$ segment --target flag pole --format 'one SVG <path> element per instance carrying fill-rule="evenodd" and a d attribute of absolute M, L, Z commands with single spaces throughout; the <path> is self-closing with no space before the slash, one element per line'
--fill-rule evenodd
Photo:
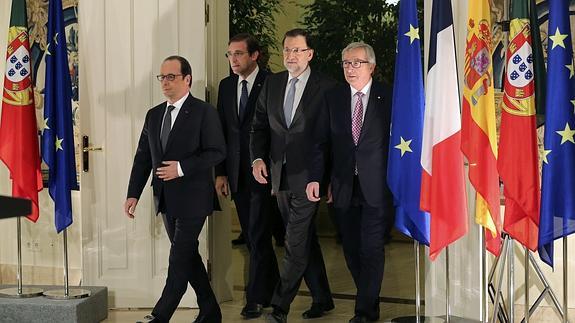
<path fill-rule="evenodd" d="M 89 297 L 92 293 L 88 290 L 78 288 L 70 289 L 68 275 L 69 271 L 68 260 L 67 234 L 67 228 L 62 230 L 63 242 L 63 253 L 64 275 L 64 289 L 55 290 L 51 290 L 43 293 L 47 298 L 57 300 L 63 300 L 76 299 Z"/>
<path fill-rule="evenodd" d="M 525 253 L 525 318 L 524 323 L 529 323 L 530 312 L 529 299 L 529 268 L 530 270 L 529 261 L 529 249 L 526 247 L 524 247 Z"/>
<path fill-rule="evenodd" d="M 22 258 L 21 235 L 21 221 L 20 217 L 17 217 L 17 288 L 8 288 L 0 290 L 0 296 L 6 297 L 17 298 L 27 298 L 34 297 L 42 295 L 43 291 L 42 289 L 33 287 L 22 287 Z"/>
<path fill-rule="evenodd" d="M 485 229 L 482 225 L 480 230 L 481 254 L 481 299 L 480 297 L 481 305 L 481 313 L 480 322 L 488 322 L 488 284 L 487 265 L 486 256 L 487 258 L 486 250 Z"/>
<path fill-rule="evenodd" d="M 421 314 L 421 294 L 420 271 L 420 249 L 421 245 L 418 240 L 414 239 L 414 252 L 415 260 L 414 264 L 415 282 L 415 316 L 406 316 L 398 317 L 391 319 L 391 323 L 418 323 L 429 322 L 437 318 L 428 317 Z"/>
<path fill-rule="evenodd" d="M 503 281 L 503 276 L 505 267 L 506 259 L 505 252 L 509 244 L 509 236 L 507 236 L 503 243 L 502 252 L 499 256 L 503 259 L 499 259 L 501 263 L 499 271 L 499 280 L 498 285 L 495 291 L 495 296 L 493 314 L 491 321 L 493 323 L 497 322 L 499 311 L 499 302 Z"/>
<path fill-rule="evenodd" d="M 563 307 L 565 310 L 562 321 L 563 323 L 567 323 L 568 321 L 568 275 L 567 268 L 568 264 L 567 260 L 568 256 L 567 250 L 568 252 L 567 236 L 564 236 L 562 240 L 563 240 Z"/>
<path fill-rule="evenodd" d="M 509 313 L 509 322 L 514 322 L 514 284 L 514 250 L 512 241 L 510 238 L 510 244 L 508 245 L 507 256 L 509 258 L 508 271 L 508 291 Z"/>
<path fill-rule="evenodd" d="M 449 323 L 450 321 L 450 305 L 449 301 L 450 297 L 449 298 L 450 290 L 449 285 L 450 281 L 449 274 L 449 246 L 447 246 L 446 249 L 445 256 L 446 254 L 445 260 L 446 270 L 445 268 L 446 278 L 446 321 L 444 322 Z"/>

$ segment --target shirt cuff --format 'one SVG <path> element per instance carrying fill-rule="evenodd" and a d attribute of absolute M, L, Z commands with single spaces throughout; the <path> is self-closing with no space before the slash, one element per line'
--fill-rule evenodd
<path fill-rule="evenodd" d="M 261 160 L 262 161 L 264 160 L 262 158 L 259 158 L 255 159 L 252 163 L 252 168 L 256 162 Z"/>
<path fill-rule="evenodd" d="M 180 162 L 177 163 L 177 168 L 179 177 L 183 177 L 184 175 L 183 171 L 181 167 Z"/>

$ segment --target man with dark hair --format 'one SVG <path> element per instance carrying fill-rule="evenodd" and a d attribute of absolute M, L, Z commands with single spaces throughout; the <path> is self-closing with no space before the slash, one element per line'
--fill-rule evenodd
<path fill-rule="evenodd" d="M 309 183 L 306 192 L 310 201 L 319 202 L 321 182 L 325 172 L 331 174 L 331 193 L 337 220 L 341 229 L 344 255 L 357 289 L 355 308 L 355 316 L 348 322 L 357 323 L 377 321 L 380 315 L 379 304 L 379 295 L 383 278 L 384 264 L 384 243 L 394 219 L 393 197 L 386 180 L 390 128 L 392 91 L 371 78 L 376 65 L 375 55 L 372 47 L 362 42 L 352 42 L 342 52 L 342 67 L 347 84 L 335 88 L 327 93 L 327 104 L 317 125 L 316 145 L 309 157 L 310 161 Z M 330 151 L 327 163 L 325 156 Z M 326 169 L 325 164 L 329 164 L 331 169 Z"/>
<path fill-rule="evenodd" d="M 257 40 L 249 34 L 238 34 L 230 39 L 226 55 L 234 74 L 223 79 L 219 84 L 218 99 L 218 110 L 222 124 L 229 154 L 225 160 L 216 167 L 216 190 L 220 196 L 227 197 L 230 193 L 235 204 L 243 234 L 246 240 L 250 256 L 248 280 L 246 286 L 246 304 L 240 313 L 245 319 L 261 317 L 263 307 L 270 304 L 272 294 L 279 277 L 279 271 L 271 240 L 271 202 L 271 185 L 257 183 L 251 173 L 251 163 L 249 151 L 249 136 L 256 102 L 264 81 L 268 73 L 258 68 L 258 61 L 260 52 Z"/>
<path fill-rule="evenodd" d="M 137 204 L 151 172 L 154 201 L 156 214 L 161 213 L 167 233 L 171 243 L 167 278 L 162 294 L 151 313 L 143 322 L 169 322 L 187 288 L 188 281 L 195 291 L 200 311 L 195 323 L 221 323 L 222 317 L 219 306 L 210 285 L 207 273 L 198 250 L 198 238 L 207 216 L 213 212 L 215 195 L 213 185 L 212 168 L 225 158 L 225 143 L 221 126 L 216 110 L 208 104 L 192 96 L 189 92 L 192 80 L 191 67 L 185 58 L 178 56 L 170 56 L 163 61 L 157 78 L 160 82 L 162 90 L 167 100 L 148 111 L 139 141 L 132 168 L 124 210 L 128 218 L 134 218 Z"/>
<path fill-rule="evenodd" d="M 325 103 L 324 92 L 333 86 L 334 82 L 324 77 L 308 66 L 314 54 L 308 34 L 303 29 L 294 29 L 286 33 L 283 42 L 283 60 L 287 71 L 268 76 L 258 99 L 252 127 L 251 145 L 252 167 L 254 177 L 260 184 L 267 184 L 271 178 L 273 191 L 277 193 L 278 204 L 286 227 L 286 250 L 280 280 L 275 289 L 272 301 L 273 311 L 269 317 L 270 322 L 286 322 L 290 305 L 297 293 L 303 276 L 311 292 L 313 300 L 311 308 L 303 313 L 304 319 L 320 317 L 326 312 L 334 308 L 322 254 L 316 232 L 314 220 L 318 205 L 308 200 L 304 191 L 308 180 L 307 159 L 317 118 Z"/>

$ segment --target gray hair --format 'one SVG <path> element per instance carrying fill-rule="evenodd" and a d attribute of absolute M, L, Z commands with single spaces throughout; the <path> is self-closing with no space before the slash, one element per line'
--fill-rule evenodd
<path fill-rule="evenodd" d="M 358 48 L 362 48 L 365 50 L 367 57 L 368 62 L 375 65 L 376 63 L 376 59 L 375 54 L 373 49 L 370 45 L 361 41 L 359 42 L 353 42 L 349 44 L 343 49 L 341 54 L 342 58 L 342 62 L 343 61 L 343 57 L 345 53 Z"/>

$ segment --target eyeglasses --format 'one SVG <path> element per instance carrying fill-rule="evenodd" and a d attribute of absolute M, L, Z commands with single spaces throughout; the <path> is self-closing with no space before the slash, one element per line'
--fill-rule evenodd
<path fill-rule="evenodd" d="M 358 61 L 343 61 L 342 63 L 342 67 L 344 68 L 348 68 L 351 64 L 351 67 L 356 68 L 354 69 L 360 68 L 362 64 L 366 64 L 370 62 L 366 61 L 360 60 L 362 61 L 356 60 Z"/>
<path fill-rule="evenodd" d="M 161 82 L 162 81 L 165 79 L 169 81 L 174 81 L 177 76 L 185 76 L 182 74 L 173 74 L 161 75 L 161 74 L 156 76 L 157 80 Z"/>
<path fill-rule="evenodd" d="M 229 51 L 225 53 L 225 55 L 228 59 L 231 56 L 235 58 L 237 58 L 243 56 L 243 55 L 249 53 L 244 51 L 240 51 L 230 52 Z"/>
<path fill-rule="evenodd" d="M 303 52 L 310 50 L 312 48 L 283 48 L 283 52 L 286 56 L 287 55 L 291 53 L 296 55 Z"/>

